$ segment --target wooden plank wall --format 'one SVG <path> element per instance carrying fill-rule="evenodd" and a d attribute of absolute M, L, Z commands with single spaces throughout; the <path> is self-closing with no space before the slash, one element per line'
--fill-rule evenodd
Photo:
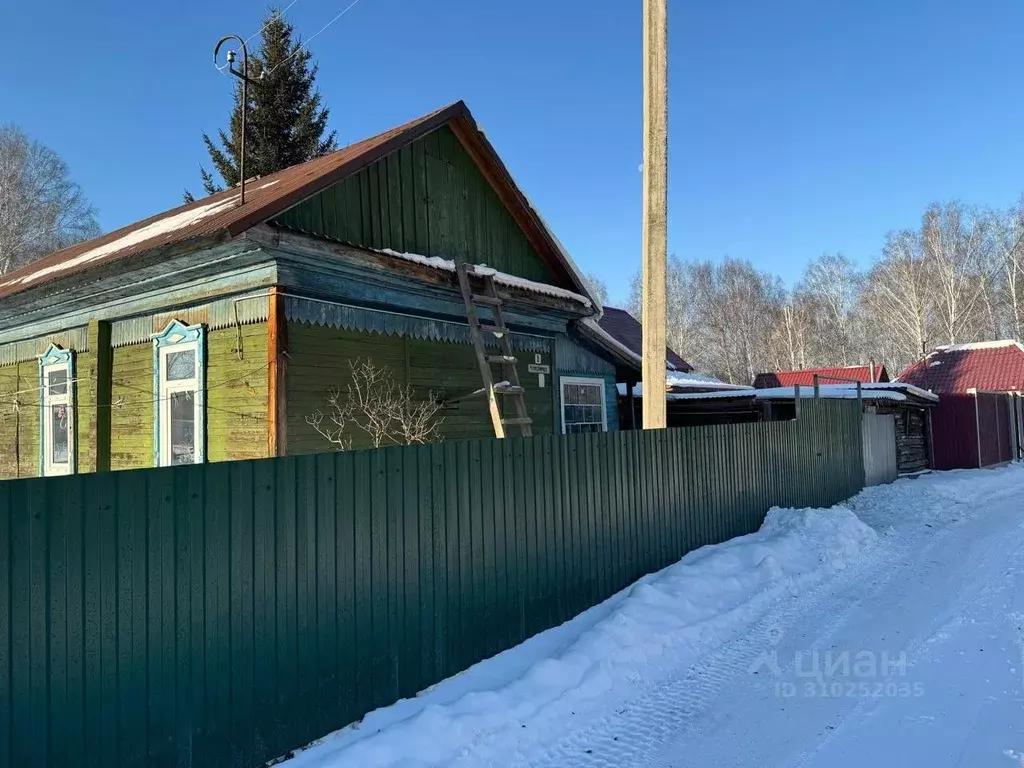
<path fill-rule="evenodd" d="M 424 395 L 432 390 L 444 396 L 454 396 L 480 388 L 483 384 L 471 345 L 402 338 L 295 323 L 288 323 L 289 357 L 286 378 L 288 453 L 294 455 L 331 450 L 331 446 L 305 420 L 316 408 L 325 409 L 325 399 L 331 387 L 338 387 L 344 394 L 351 381 L 349 360 L 371 359 L 379 366 L 388 366 L 399 385 L 410 384 L 416 392 Z M 461 402 L 442 412 L 443 420 L 440 430 L 443 440 L 483 438 L 493 435 L 484 397 Z M 537 376 L 528 374 L 526 368 L 535 353 L 520 353 L 520 374 L 524 382 L 527 407 L 535 422 L 535 434 L 550 434 L 555 430 L 550 375 L 544 388 L 537 386 Z M 369 436 L 355 428 L 351 433 L 355 449 L 372 447 Z M 550 355 L 542 354 L 544 363 L 550 365 Z"/>
<path fill-rule="evenodd" d="M 248 768 L 287 752 L 562 622 L 696 548 L 754 531 L 770 506 L 828 506 L 854 495 L 863 485 L 860 407 L 855 402 L 807 400 L 800 421 L 475 441 L 65 477 L 0 482 L 0 617 L 0 768 L 78 768 L 82 766 Z"/>
<path fill-rule="evenodd" d="M 207 457 L 209 461 L 219 461 L 267 457 L 268 453 L 268 388 L 267 327 L 264 322 L 216 330 L 207 332 L 206 412 L 207 434 Z"/>
<path fill-rule="evenodd" d="M 111 418 L 111 469 L 118 470 L 152 467 L 154 463 L 154 430 L 153 351 L 152 342 L 115 348 L 112 353 Z"/>
<path fill-rule="evenodd" d="M 288 228 L 361 246 L 449 258 L 462 257 L 473 263 L 482 263 L 519 276 L 550 283 L 558 282 L 507 209 L 448 127 L 444 127 L 397 151 L 280 215 L 275 222 Z"/>

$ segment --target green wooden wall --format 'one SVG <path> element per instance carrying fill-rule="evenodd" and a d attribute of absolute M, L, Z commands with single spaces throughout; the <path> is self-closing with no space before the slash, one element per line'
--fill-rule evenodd
<path fill-rule="evenodd" d="M 474 263 L 485 263 L 506 272 L 542 282 L 560 283 L 530 244 L 526 236 L 447 125 L 404 148 L 393 153 L 277 217 L 276 223 L 306 233 L 320 235 L 355 245 L 450 258 L 461 257 Z"/>
<path fill-rule="evenodd" d="M 153 403 L 155 396 L 153 389 L 153 343 L 142 343 L 115 348 L 112 355 L 111 416 L 111 469 L 116 470 L 152 467 L 154 454 Z"/>
<path fill-rule="evenodd" d="M 861 413 L 855 401 L 805 401 L 799 421 L 439 444 L 0 483 L 0 612 L 0 768 L 78 768 L 84 766 L 250 768 L 309 742 L 561 622 L 698 547 L 755 531 L 769 507 L 829 506 L 862 488 Z"/>
<path fill-rule="evenodd" d="M 410 384 L 416 392 L 425 395 L 432 390 L 449 397 L 473 391 L 483 386 L 472 346 L 366 333 L 289 322 L 287 332 L 289 357 L 286 378 L 288 455 L 330 451 L 331 445 L 306 422 L 306 416 L 321 408 L 331 387 L 338 387 L 344 394 L 351 379 L 348 363 L 361 358 L 370 358 L 379 366 L 388 366 L 399 385 Z M 479 396 L 442 411 L 441 435 L 444 440 L 481 438 L 493 436 L 485 399 Z M 535 424 L 534 434 L 551 434 L 554 430 L 553 407 L 550 375 L 544 388 L 537 386 L 537 377 L 527 373 L 526 368 L 535 353 L 519 353 L 521 375 L 526 392 L 526 403 Z M 355 428 L 352 433 L 354 449 L 372 447 L 369 437 Z M 541 358 L 550 365 L 550 357 L 545 353 Z M 508 403 L 509 415 L 514 406 Z"/>
<path fill-rule="evenodd" d="M 207 331 L 206 409 L 207 437 L 207 457 L 209 461 L 258 458 L 266 457 L 268 446 L 268 426 L 267 422 L 268 390 L 267 327 L 265 323 L 256 323 L 239 327 Z"/>
<path fill-rule="evenodd" d="M 6 395 L 0 402 L 0 478 L 33 477 L 39 475 L 39 366 L 36 359 L 0 367 L 0 394 Z M 18 404 L 15 410 L 15 398 Z"/>
<path fill-rule="evenodd" d="M 39 404 L 40 392 L 39 365 L 37 359 L 0 366 L 0 479 L 23 477 L 39 476 Z M 81 402 L 91 395 L 95 379 L 95 354 L 87 351 L 75 353 L 76 402 Z M 94 413 L 80 408 L 76 410 L 75 446 L 77 463 L 80 467 L 89 459 L 86 455 L 94 429 Z M 18 406 L 15 411 L 15 398 Z"/>

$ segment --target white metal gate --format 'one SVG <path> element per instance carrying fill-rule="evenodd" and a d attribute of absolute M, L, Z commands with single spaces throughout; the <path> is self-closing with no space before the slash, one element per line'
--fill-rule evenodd
<path fill-rule="evenodd" d="M 864 413 L 863 418 L 863 457 L 866 485 L 871 486 L 892 482 L 898 477 L 895 419 L 895 415 Z"/>

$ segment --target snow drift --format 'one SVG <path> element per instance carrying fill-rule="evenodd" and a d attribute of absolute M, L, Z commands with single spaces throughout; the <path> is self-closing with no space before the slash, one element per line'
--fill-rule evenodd
<path fill-rule="evenodd" d="M 285 763 L 289 768 L 358 766 L 425 765 L 450 762 L 481 734 L 506 728 L 512 723 L 562 717 L 660 668 L 683 664 L 750 627 L 775 599 L 804 590 L 851 564 L 874 546 L 878 535 L 846 507 L 827 509 L 771 509 L 759 532 L 691 552 L 674 565 L 646 577 L 575 618 L 444 681 L 416 697 L 370 713 L 360 722 L 327 737 Z"/>

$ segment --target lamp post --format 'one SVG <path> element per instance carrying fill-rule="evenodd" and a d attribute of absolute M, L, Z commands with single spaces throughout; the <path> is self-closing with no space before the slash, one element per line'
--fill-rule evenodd
<path fill-rule="evenodd" d="M 216 45 L 213 56 L 215 66 L 220 72 L 225 69 L 233 75 L 242 81 L 241 128 L 241 136 L 239 160 L 240 192 L 239 206 L 245 204 L 245 184 L 246 180 L 245 169 L 247 122 L 248 100 L 248 85 L 250 81 L 248 74 L 248 55 L 245 41 L 237 35 L 228 35 L 221 38 Z M 235 69 L 236 51 L 229 49 L 226 54 L 226 63 L 223 67 L 217 64 L 219 54 L 222 47 L 227 41 L 237 41 L 242 52 L 242 71 Z"/>

